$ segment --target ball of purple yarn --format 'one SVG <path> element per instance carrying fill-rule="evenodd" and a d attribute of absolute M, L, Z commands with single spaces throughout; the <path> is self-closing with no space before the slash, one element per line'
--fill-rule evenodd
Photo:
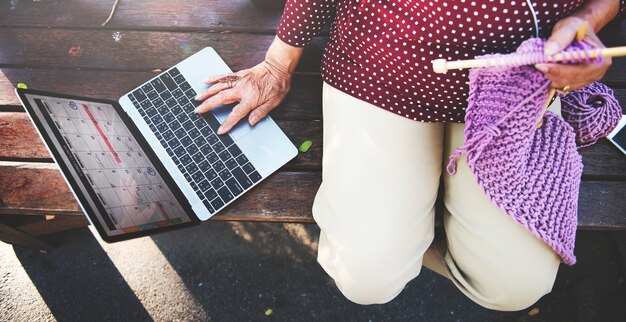
<path fill-rule="evenodd" d="M 617 126 L 620 119 L 622 110 L 618 102 L 614 96 L 611 88 L 599 82 L 595 82 L 585 87 L 571 92 L 561 99 L 561 112 L 564 120 L 572 126 L 576 135 L 576 142 L 579 147 L 585 147 L 593 144 L 601 137 L 605 137 Z"/>

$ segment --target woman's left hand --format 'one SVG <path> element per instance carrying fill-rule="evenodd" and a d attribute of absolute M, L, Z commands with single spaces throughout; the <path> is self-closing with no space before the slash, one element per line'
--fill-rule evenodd
<path fill-rule="evenodd" d="M 568 86 L 570 90 L 581 88 L 589 84 L 602 78 L 611 64 L 611 57 L 603 58 L 601 63 L 560 64 L 556 63 L 536 64 L 535 67 L 542 72 L 552 82 L 551 87 L 559 89 Z M 576 16 L 569 16 L 556 23 L 550 37 L 544 46 L 544 54 L 548 55 L 552 55 L 561 51 L 573 42 L 579 29 L 584 24 L 585 20 Z M 600 40 L 595 33 L 590 23 L 586 29 L 583 40 L 594 47 L 605 48 L 604 44 Z"/>

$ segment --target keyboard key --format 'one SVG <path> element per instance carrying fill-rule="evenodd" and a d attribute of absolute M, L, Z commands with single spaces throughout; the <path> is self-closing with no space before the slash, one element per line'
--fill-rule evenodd
<path fill-rule="evenodd" d="M 249 175 L 255 170 L 254 166 L 250 163 L 249 163 L 242 165 L 242 169 L 246 172 L 245 173 Z"/>
<path fill-rule="evenodd" d="M 170 69 L 168 73 L 170 73 L 168 74 L 172 76 L 170 77 L 174 77 L 180 74 L 180 71 L 175 67 L 171 69 Z"/>
<path fill-rule="evenodd" d="M 176 138 L 172 138 L 171 140 L 167 141 L 168 146 L 172 149 L 174 149 L 178 148 L 181 144 Z"/>
<path fill-rule="evenodd" d="M 185 91 L 191 88 L 190 84 L 183 79 L 183 82 L 179 82 L 179 87 L 184 91 Z"/>
<path fill-rule="evenodd" d="M 223 169 L 220 173 L 219 171 L 219 176 L 222 180 L 226 180 L 232 177 L 232 174 L 227 169 Z"/>
<path fill-rule="evenodd" d="M 198 191 L 198 186 L 195 182 L 191 181 L 193 182 L 190 182 L 190 184 L 192 188 L 194 191 Z"/>
<path fill-rule="evenodd" d="M 177 104 L 176 100 L 172 97 L 166 99 L 165 104 L 168 108 L 168 110 L 174 106 L 178 105 Z"/>
<path fill-rule="evenodd" d="M 262 179 L 261 175 L 256 171 L 255 171 L 248 175 L 253 182 L 257 182 Z"/>
<path fill-rule="evenodd" d="M 200 135 L 194 139 L 194 142 L 197 146 L 202 147 L 205 145 L 208 147 L 206 139 Z"/>
<path fill-rule="evenodd" d="M 149 99 L 152 100 L 153 100 L 159 97 L 158 93 L 155 91 L 146 91 L 147 94 L 146 94 Z"/>
<path fill-rule="evenodd" d="M 190 138 L 187 136 L 183 136 L 180 140 L 181 143 L 185 148 L 189 146 L 192 142 L 191 138 Z"/>
<path fill-rule="evenodd" d="M 192 143 L 187 146 L 186 147 L 187 152 L 191 155 L 197 154 L 196 153 L 200 150 Z"/>
<path fill-rule="evenodd" d="M 176 106 L 170 108 L 171 113 L 178 117 L 180 114 L 184 115 L 183 112 L 182 108 L 180 106 L 176 105 Z"/>
<path fill-rule="evenodd" d="M 184 128 L 188 131 L 194 128 L 194 124 L 191 121 L 187 115 L 186 119 L 187 120 L 183 122 L 185 123 L 182 123 L 183 128 Z"/>
<path fill-rule="evenodd" d="M 188 172 L 193 173 L 197 172 L 196 171 L 200 172 L 198 167 L 195 163 L 191 163 L 187 165 L 187 168 Z"/>
<path fill-rule="evenodd" d="M 163 133 L 169 132 L 169 128 L 167 124 L 167 122 L 162 122 L 156 126 L 158 132 Z"/>
<path fill-rule="evenodd" d="M 183 146 L 180 146 L 173 150 L 174 155 L 178 156 L 179 157 L 183 156 L 187 153 L 186 152 Z"/>
<path fill-rule="evenodd" d="M 181 83 L 185 82 L 185 79 L 183 75 L 179 74 L 174 77 L 173 78 L 176 83 L 180 85 Z"/>
<path fill-rule="evenodd" d="M 236 157 L 236 160 L 240 166 L 241 164 L 242 166 L 248 162 L 248 160 L 246 156 L 242 154 Z M 251 169 L 254 170 L 254 168 Z"/>
<path fill-rule="evenodd" d="M 211 201 L 211 205 L 213 206 L 214 210 L 215 211 L 219 209 L 224 205 L 223 201 L 219 198 L 217 198 Z"/>
<path fill-rule="evenodd" d="M 170 75 L 166 74 L 163 74 L 160 78 L 160 79 L 169 90 L 172 91 L 178 88 L 177 87 L 177 86 Z"/>
<path fill-rule="evenodd" d="M 231 170 L 237 167 L 239 167 L 238 166 L 237 162 L 233 159 L 231 158 L 225 162 L 226 166 L 229 170 Z"/>
<path fill-rule="evenodd" d="M 155 90 L 159 93 L 163 92 L 166 88 L 165 86 L 159 78 L 157 78 L 150 82 Z"/>
<path fill-rule="evenodd" d="M 225 185 L 224 184 L 222 180 L 219 178 L 217 178 L 211 181 L 211 183 L 212 187 L 217 190 L 218 189 Z"/>
<path fill-rule="evenodd" d="M 188 131 L 189 136 L 193 139 L 200 137 L 201 133 L 200 135 L 200 132 L 196 129 L 195 128 Z"/>
<path fill-rule="evenodd" d="M 221 152 L 226 149 L 225 148 L 224 146 L 221 142 L 217 142 L 213 145 L 212 146 L 213 148 L 216 153 L 220 153 Z"/>
<path fill-rule="evenodd" d="M 216 133 L 218 128 L 219 128 L 220 124 L 219 122 L 212 113 L 205 113 L 201 115 L 207 122 L 210 128 Z"/>
<path fill-rule="evenodd" d="M 169 126 L 172 131 L 175 131 L 183 127 L 181 125 L 176 119 L 169 123 Z"/>
<path fill-rule="evenodd" d="M 240 183 L 244 190 L 252 186 L 252 182 L 245 174 L 240 168 L 236 168 L 232 170 L 232 173 L 235 178 Z"/>
<path fill-rule="evenodd" d="M 232 193 L 236 196 L 242 193 L 243 191 L 242 187 L 237 182 L 235 179 L 236 178 L 231 178 L 225 182 L 226 186 L 230 189 Z"/>
<path fill-rule="evenodd" d="M 198 171 L 192 174 L 192 179 L 197 182 L 200 182 L 205 179 L 204 174 L 200 171 Z"/>
<path fill-rule="evenodd" d="M 205 176 L 210 180 L 212 180 L 218 177 L 218 176 L 215 170 L 211 169 L 207 169 L 209 170 L 205 172 Z"/>
<path fill-rule="evenodd" d="M 211 201 L 205 200 L 203 200 L 203 203 L 209 211 L 210 213 L 214 213 L 215 212 L 215 208 L 213 206 L 210 202 Z"/>
<path fill-rule="evenodd" d="M 207 137 L 207 141 L 208 139 L 209 144 L 213 145 L 219 141 L 217 140 L 219 140 L 215 134 L 211 134 L 211 135 Z"/>
<path fill-rule="evenodd" d="M 233 199 L 234 197 L 233 195 L 226 186 L 225 186 L 217 190 L 217 191 L 221 199 L 226 203 L 227 203 Z"/>
<path fill-rule="evenodd" d="M 179 170 L 180 168 L 182 173 L 183 172 L 185 179 L 189 182 L 193 181 L 192 180 L 191 176 L 186 172 L 184 167 L 181 163 L 181 165 L 179 165 Z M 181 168 L 182 166 L 182 170 Z"/>
<path fill-rule="evenodd" d="M 218 197 L 217 191 L 211 188 L 204 192 L 204 196 L 209 200 L 212 200 Z"/>
<path fill-rule="evenodd" d="M 226 168 L 224 164 L 220 161 L 213 163 L 213 166 L 215 170 L 219 173 L 220 172 Z"/>
<path fill-rule="evenodd" d="M 199 164 L 203 162 L 207 162 L 205 156 L 201 153 L 197 153 L 193 155 L 192 158 L 193 159 L 195 163 Z M 201 167 L 200 167 L 201 169 L 203 168 Z"/>
<path fill-rule="evenodd" d="M 138 102 L 142 102 L 143 101 L 147 98 L 143 91 L 140 89 L 138 89 L 132 93 L 134 95 Z"/>
<path fill-rule="evenodd" d="M 164 100 L 157 96 L 158 97 L 153 98 L 152 101 L 152 102 L 155 107 L 159 107 L 164 106 Z"/>
<path fill-rule="evenodd" d="M 176 88 L 176 89 L 172 91 L 172 93 L 173 97 L 177 99 L 181 97 L 185 97 L 186 98 L 184 95 L 184 94 L 180 89 Z"/>
<path fill-rule="evenodd" d="M 207 156 L 207 160 L 212 164 L 218 161 L 219 160 L 218 156 L 215 152 L 211 151 Z"/>
<path fill-rule="evenodd" d="M 198 186 L 199 190 L 200 191 L 202 192 L 211 189 L 211 185 L 209 181 L 205 179 L 199 182 L 197 186 Z M 210 198 L 209 200 L 211 200 Z"/>
<path fill-rule="evenodd" d="M 163 117 L 164 122 L 169 123 L 173 120 L 175 119 L 175 117 L 172 113 L 168 112 L 162 115 Z"/>
<path fill-rule="evenodd" d="M 222 152 L 218 154 L 221 160 L 224 161 L 228 160 L 228 159 L 232 157 L 230 155 L 228 151 L 229 150 L 226 150 L 222 151 Z"/>
<path fill-rule="evenodd" d="M 141 88 L 145 94 L 146 93 L 147 93 L 153 90 L 153 88 L 150 83 L 148 83 L 144 84 Z"/>
<path fill-rule="evenodd" d="M 148 109 L 146 108 L 150 108 L 152 107 L 152 103 L 148 100 L 144 100 L 144 101 L 140 103 L 141 108 Z"/>
<path fill-rule="evenodd" d="M 192 163 L 191 157 L 189 155 L 185 154 L 179 157 L 179 158 L 182 164 L 186 166 L 187 165 L 191 163 Z"/>
<path fill-rule="evenodd" d="M 233 157 L 238 157 L 242 152 L 239 147 L 235 144 L 227 148 Z"/>
<path fill-rule="evenodd" d="M 181 139 L 185 137 L 187 137 L 186 131 L 182 127 L 180 128 L 174 132 L 175 136 Z"/>
<path fill-rule="evenodd" d="M 172 98 L 172 96 L 170 92 L 169 91 L 165 91 L 160 94 L 160 95 L 163 100 L 166 101 L 171 98 Z"/>
<path fill-rule="evenodd" d="M 197 94 L 194 90 L 190 88 L 191 89 L 186 90 L 185 95 L 186 97 L 190 99 L 194 98 Z M 201 102 L 193 100 L 192 102 L 197 106 L 201 104 Z"/>

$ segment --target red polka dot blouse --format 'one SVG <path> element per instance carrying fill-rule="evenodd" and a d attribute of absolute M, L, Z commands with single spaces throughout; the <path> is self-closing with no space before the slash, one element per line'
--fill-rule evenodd
<path fill-rule="evenodd" d="M 504 53 L 513 51 L 523 40 L 536 36 L 535 14 L 540 37 L 548 37 L 552 27 L 557 21 L 567 16 L 583 4 L 584 0 L 532 1 L 532 8 L 523 0 L 510 1 L 498 0 L 468 0 L 452 1 L 394 0 L 386 1 L 364 0 L 357 1 L 343 0 L 288 0 L 277 33 L 278 37 L 290 45 L 298 47 L 306 46 L 320 31 L 325 23 L 335 16 L 331 29 L 331 34 L 323 56 L 321 73 L 324 81 L 343 92 L 389 111 L 417 121 L 430 122 L 463 122 L 468 90 L 467 70 L 436 74 L 432 70 L 430 61 L 437 58 L 456 59 L 467 59 L 486 53 Z M 621 0 L 623 13 L 626 0 Z"/>

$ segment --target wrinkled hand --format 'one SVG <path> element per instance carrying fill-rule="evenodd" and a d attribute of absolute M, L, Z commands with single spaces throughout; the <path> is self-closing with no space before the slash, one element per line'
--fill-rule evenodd
<path fill-rule="evenodd" d="M 207 84 L 213 84 L 208 89 L 196 96 L 196 100 L 204 102 L 193 111 L 197 113 L 204 113 L 223 104 L 229 104 L 235 102 L 240 102 L 234 108 L 218 130 L 218 134 L 225 134 L 240 120 L 249 114 L 249 124 L 254 125 L 263 118 L 273 109 L 281 103 L 291 88 L 291 73 L 281 67 L 277 64 L 267 59 L 261 63 L 251 68 L 228 74 L 215 76 L 203 81 Z M 239 78 L 232 82 L 232 89 L 226 82 L 220 82 L 221 77 L 235 74 Z"/>
<path fill-rule="evenodd" d="M 552 82 L 551 86 L 554 88 L 562 88 L 569 85 L 571 89 L 578 89 L 602 78 L 611 64 L 611 57 L 604 58 L 601 63 L 560 64 L 538 64 L 534 66 L 543 73 Z M 584 23 L 582 18 L 574 16 L 570 16 L 563 19 L 556 23 L 553 29 L 552 34 L 544 46 L 544 53 L 547 55 L 552 55 L 561 51 L 574 41 L 577 32 Z M 586 30 L 583 40 L 594 47 L 605 48 L 604 44 L 598 38 L 590 23 Z"/>

